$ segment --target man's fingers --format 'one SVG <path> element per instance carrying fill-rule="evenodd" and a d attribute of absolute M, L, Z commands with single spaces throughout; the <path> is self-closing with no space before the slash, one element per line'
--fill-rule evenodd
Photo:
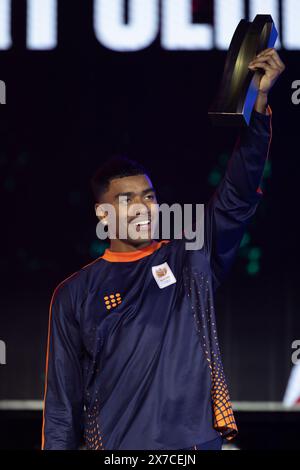
<path fill-rule="evenodd" d="M 271 51 L 276 49 L 272 48 L 268 48 L 266 49 L 265 49 L 258 54 L 257 57 L 259 57 L 264 54 L 268 52 L 272 52 Z"/>
<path fill-rule="evenodd" d="M 258 59 L 263 58 L 272 58 L 273 62 L 274 60 L 280 68 L 284 69 L 285 67 L 284 63 L 281 60 L 279 56 L 275 50 L 270 50 L 270 51 L 265 53 L 260 56 L 257 56 Z"/>
<path fill-rule="evenodd" d="M 280 70 L 280 66 L 277 63 L 273 58 L 272 56 L 268 56 L 266 57 L 262 57 L 251 62 L 249 65 L 253 67 L 258 67 L 262 64 L 264 63 L 269 64 L 271 68 L 273 68 L 277 70 Z"/>
<path fill-rule="evenodd" d="M 257 56 L 258 59 L 265 57 L 272 57 L 272 59 L 276 62 L 278 66 L 282 71 L 286 68 L 278 53 L 275 48 L 269 48 L 263 51 L 259 54 Z"/>
<path fill-rule="evenodd" d="M 273 50 L 271 54 L 272 54 L 272 57 L 281 69 L 284 70 L 285 68 L 285 64 L 284 64 L 276 50 Z"/>
<path fill-rule="evenodd" d="M 275 66 L 271 65 L 270 64 L 268 61 L 261 61 L 256 64 L 250 66 L 249 64 L 249 69 L 253 71 L 260 69 L 264 70 L 264 72 L 269 73 L 270 78 L 273 77 L 277 77 L 280 75 L 280 71 L 277 65 L 277 63 Z"/>
<path fill-rule="evenodd" d="M 268 62 L 266 63 L 269 63 L 272 68 L 273 66 L 273 68 L 278 70 L 279 69 L 280 71 L 280 67 L 271 55 L 266 61 Z"/>
<path fill-rule="evenodd" d="M 262 90 L 266 93 L 268 93 L 278 78 L 285 68 L 285 66 L 281 60 L 277 52 L 274 48 L 268 48 L 259 54 L 249 63 L 248 68 L 253 71 L 260 70 L 264 72 L 260 86 Z"/>

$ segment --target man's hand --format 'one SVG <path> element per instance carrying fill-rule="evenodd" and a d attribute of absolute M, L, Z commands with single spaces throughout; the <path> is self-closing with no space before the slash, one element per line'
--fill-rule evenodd
<path fill-rule="evenodd" d="M 266 112 L 268 101 L 268 94 L 280 75 L 285 70 L 285 66 L 279 56 L 277 52 L 274 48 L 269 48 L 264 50 L 259 54 L 258 54 L 254 60 L 249 63 L 249 69 L 255 71 L 261 69 L 265 71 L 260 80 L 258 96 L 255 105 L 255 110 L 266 115 L 268 113 Z"/>

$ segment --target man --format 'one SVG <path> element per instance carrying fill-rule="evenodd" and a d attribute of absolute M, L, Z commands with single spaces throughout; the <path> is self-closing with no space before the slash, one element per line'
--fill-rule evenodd
<path fill-rule="evenodd" d="M 266 49 L 248 66 L 253 70 L 259 68 L 264 70 L 260 83 L 258 96 L 249 128 L 244 129 L 230 161 L 224 177 L 213 196 L 205 207 L 204 244 L 200 249 L 186 251 L 184 240 L 151 240 L 152 208 L 156 203 L 155 191 L 144 169 L 134 162 L 121 158 L 108 162 L 97 172 L 92 181 L 96 214 L 100 221 L 109 228 L 110 223 L 105 204 L 111 204 L 119 216 L 133 204 L 141 204 L 146 210 L 132 214 L 125 219 L 128 229 L 134 227 L 140 236 L 123 239 L 119 236 L 120 226 L 116 230 L 116 237 L 100 258 L 85 266 L 58 285 L 53 294 L 50 306 L 43 420 L 42 449 L 78 449 L 84 432 L 86 447 L 92 449 L 122 450 L 129 449 L 221 449 L 223 439 L 231 440 L 236 434 L 237 430 L 220 356 L 215 320 L 213 295 L 232 264 L 247 224 L 251 219 L 262 196 L 260 184 L 271 141 L 271 112 L 268 102 L 268 93 L 285 67 L 275 49 Z"/>

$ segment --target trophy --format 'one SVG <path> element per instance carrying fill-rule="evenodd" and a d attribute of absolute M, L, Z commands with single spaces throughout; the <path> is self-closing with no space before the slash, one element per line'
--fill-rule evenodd
<path fill-rule="evenodd" d="M 260 78 L 264 72 L 262 69 L 255 71 L 251 71 L 248 67 L 249 63 L 264 49 L 274 47 L 278 34 L 271 15 L 257 15 L 252 23 L 242 19 L 238 25 L 231 41 L 227 55 L 222 79 L 218 93 L 208 113 L 213 125 L 222 126 L 244 127 L 249 125 L 251 115 L 258 93 Z"/>

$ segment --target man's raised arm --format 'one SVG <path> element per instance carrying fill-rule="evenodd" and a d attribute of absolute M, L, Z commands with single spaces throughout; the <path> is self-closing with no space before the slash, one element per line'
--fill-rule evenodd
<path fill-rule="evenodd" d="M 260 186 L 266 161 L 268 156 L 272 134 L 272 114 L 271 109 L 268 105 L 268 94 L 280 75 L 284 71 L 285 67 L 274 47 L 261 52 L 249 65 L 249 70 L 263 70 L 259 86 L 258 95 L 252 115 L 249 127 L 243 129 L 230 159 L 224 176 L 214 194 L 205 207 L 205 241 L 204 248 L 209 258 L 213 274 L 214 288 L 218 287 L 227 273 L 235 257 L 247 225 L 250 221 L 263 194 Z"/>
<path fill-rule="evenodd" d="M 210 259 L 214 284 L 214 289 L 218 287 L 229 270 L 238 250 L 247 225 L 254 214 L 258 204 L 263 195 L 260 186 L 265 164 L 268 156 L 272 133 L 271 126 L 271 109 L 268 108 L 270 114 L 266 115 L 253 111 L 249 127 L 242 131 L 229 162 L 224 176 L 215 192 L 205 207 L 205 248 Z"/>

